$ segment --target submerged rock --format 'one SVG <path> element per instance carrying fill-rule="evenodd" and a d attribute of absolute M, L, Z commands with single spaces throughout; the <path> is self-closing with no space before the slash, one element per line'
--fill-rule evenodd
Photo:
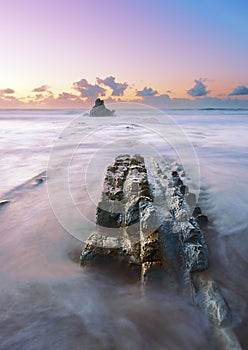
<path fill-rule="evenodd" d="M 45 182 L 47 179 L 47 175 L 46 171 L 44 171 L 34 177 L 32 178 L 30 182 L 32 186 L 36 186 L 41 184 Z"/>
<path fill-rule="evenodd" d="M 198 216 L 197 214 L 196 220 L 201 227 L 203 227 L 207 225 L 209 221 L 207 216 L 203 214 L 199 214 Z"/>
<path fill-rule="evenodd" d="M 106 108 L 104 104 L 104 100 L 102 100 L 99 98 L 98 97 L 95 101 L 95 104 L 90 111 L 90 116 L 113 116 L 115 112 L 115 110 L 110 110 Z"/>
<path fill-rule="evenodd" d="M 210 277 L 207 273 L 197 273 L 192 275 L 192 279 L 195 290 L 197 297 L 198 302 L 202 307 L 208 316 L 211 322 L 216 326 L 228 326 L 231 321 L 231 315 L 230 310 L 226 302 L 221 293 L 220 289 L 216 283 Z"/>
<path fill-rule="evenodd" d="M 10 203 L 11 200 L 9 199 L 5 199 L 7 200 L 0 200 L 0 207 L 4 206 L 9 203 Z"/>

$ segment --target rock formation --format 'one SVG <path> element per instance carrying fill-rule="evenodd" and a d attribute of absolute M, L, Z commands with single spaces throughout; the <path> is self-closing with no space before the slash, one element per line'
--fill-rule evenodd
<path fill-rule="evenodd" d="M 115 111 L 114 110 L 110 110 L 105 107 L 104 102 L 104 101 L 99 98 L 98 97 L 95 101 L 95 104 L 90 111 L 90 116 L 113 116 Z"/>
<path fill-rule="evenodd" d="M 10 203 L 11 200 L 7 199 L 3 200 L 0 200 L 0 209 L 3 205 L 4 206 L 9 203 Z"/>
<path fill-rule="evenodd" d="M 194 300 L 206 314 L 212 327 L 217 348 L 226 350 L 241 349 L 237 339 L 231 329 L 231 315 L 230 310 L 218 286 L 207 272 L 208 266 L 208 250 L 200 226 L 206 225 L 208 220 L 206 215 L 203 215 L 200 208 L 196 206 L 196 198 L 182 182 L 183 169 L 179 166 L 173 172 L 169 164 L 160 164 L 154 159 L 152 171 L 153 186 L 149 183 L 147 170 L 144 162 L 144 158 L 137 154 L 131 157 L 125 154 L 117 156 L 113 165 L 107 167 L 101 199 L 98 205 L 96 216 L 96 231 L 91 234 L 86 242 L 80 258 L 82 267 L 100 258 L 111 259 L 125 263 L 140 269 L 141 275 L 142 295 L 153 279 L 160 273 L 167 275 L 175 273 L 187 274 Z"/>

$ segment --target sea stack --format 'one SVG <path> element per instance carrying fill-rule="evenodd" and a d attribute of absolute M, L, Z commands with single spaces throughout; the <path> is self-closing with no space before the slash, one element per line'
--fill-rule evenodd
<path fill-rule="evenodd" d="M 92 108 L 90 112 L 90 116 L 113 116 L 115 111 L 114 110 L 110 110 L 106 108 L 104 104 L 104 100 L 102 100 L 99 98 L 98 97 L 95 101 L 95 105 Z"/>

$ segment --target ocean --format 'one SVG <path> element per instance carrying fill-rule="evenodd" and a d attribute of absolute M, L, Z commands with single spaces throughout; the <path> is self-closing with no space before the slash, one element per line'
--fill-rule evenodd
<path fill-rule="evenodd" d="M 95 227 L 95 212 L 101 193 L 105 170 L 117 155 L 124 153 L 144 155 L 149 175 L 152 159 L 182 164 L 185 170 L 187 184 L 196 194 L 202 210 L 209 217 L 209 225 L 203 231 L 209 252 L 209 273 L 218 284 L 232 311 L 232 327 L 243 349 L 248 348 L 247 332 L 248 320 L 247 298 L 248 248 L 248 186 L 247 181 L 248 159 L 248 110 L 160 110 L 138 104 L 115 104 L 116 117 L 89 117 L 85 110 L 0 110 L 0 145 L 1 149 L 0 198 L 10 202 L 0 206 L 1 235 L 0 254 L 0 330 L 0 350 L 81 349 L 85 350 L 106 349 L 131 350 L 135 349 L 176 350 L 213 349 L 209 336 L 211 330 L 205 316 L 194 304 L 187 284 L 156 287 L 146 299 L 141 297 L 139 275 L 124 266 L 111 264 L 93 269 L 80 267 L 79 258 L 84 242 Z"/>

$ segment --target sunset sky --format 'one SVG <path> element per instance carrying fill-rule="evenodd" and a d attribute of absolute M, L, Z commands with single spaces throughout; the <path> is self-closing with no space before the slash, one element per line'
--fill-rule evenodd
<path fill-rule="evenodd" d="M 248 108 L 248 0 L 242 0 L 112 0 L 104 1 L 96 0 L 45 0 L 41 1 L 29 0 L 0 0 L 0 16 L 1 44 L 0 59 L 0 108 L 81 108 L 90 106 L 96 97 L 101 96 L 108 102 L 119 100 L 124 101 L 130 100 L 144 102 L 158 107 L 171 108 L 217 107 Z"/>

